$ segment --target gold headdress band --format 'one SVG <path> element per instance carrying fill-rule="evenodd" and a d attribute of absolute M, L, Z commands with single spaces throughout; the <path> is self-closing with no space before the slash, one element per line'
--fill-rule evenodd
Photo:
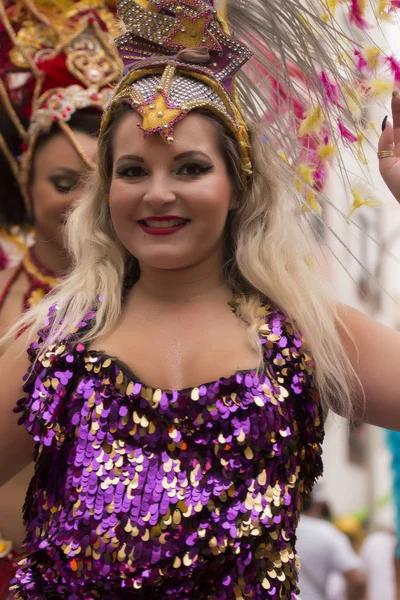
<path fill-rule="evenodd" d="M 0 100 L 20 136 L 22 147 L 21 155 L 16 159 L 0 133 L 0 147 L 7 159 L 19 183 L 28 211 L 30 206 L 27 188 L 35 145 L 39 137 L 48 133 L 54 123 L 58 124 L 68 137 L 85 163 L 93 169 L 93 164 L 80 146 L 68 123 L 74 112 L 88 108 L 96 108 L 102 112 L 112 96 L 111 85 L 116 84 L 122 73 L 122 64 L 113 42 L 116 33 L 114 0 L 91 0 L 81 1 L 71 0 L 49 3 L 44 0 L 0 0 L 0 43 L 8 52 L 1 62 Z M 21 122 L 24 117 L 29 119 L 29 126 L 26 131 Z"/>
<path fill-rule="evenodd" d="M 141 127 L 146 136 L 157 132 L 169 143 L 173 142 L 174 127 L 189 111 L 204 109 L 218 118 L 238 141 L 240 150 L 243 176 L 245 181 L 251 173 L 251 154 L 247 128 L 241 112 L 234 85 L 234 75 L 252 55 L 248 48 L 232 37 L 225 21 L 207 0 L 155 0 L 151 2 L 127 0 L 120 0 L 117 4 L 120 16 L 127 31 L 116 40 L 117 47 L 128 70 L 127 74 L 116 88 L 112 101 L 103 118 L 101 132 L 101 137 L 109 126 L 113 116 L 122 103 L 129 103 L 143 118 Z M 187 49 L 202 53 L 200 64 L 180 51 Z"/>

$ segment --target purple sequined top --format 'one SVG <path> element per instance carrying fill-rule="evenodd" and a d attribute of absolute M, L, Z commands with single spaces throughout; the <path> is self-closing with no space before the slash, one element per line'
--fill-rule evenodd
<path fill-rule="evenodd" d="M 20 420 L 36 442 L 36 470 L 27 494 L 24 516 L 27 528 L 26 555 L 20 562 L 9 598 L 36 600 L 170 600 L 297 599 L 297 559 L 295 553 L 295 532 L 303 497 L 322 470 L 321 457 L 323 426 L 318 396 L 312 384 L 313 363 L 300 337 L 284 314 L 270 303 L 264 304 L 265 322 L 259 331 L 265 358 L 265 371 L 259 376 L 253 371 L 246 371 L 194 388 L 170 391 L 155 389 L 140 382 L 124 364 L 103 353 L 87 350 L 79 340 L 79 332 L 90 326 L 94 313 L 89 313 L 75 335 L 41 353 L 41 342 L 46 335 L 46 328 L 29 350 L 30 359 L 37 360 L 23 387 L 27 397 L 19 401 Z"/>

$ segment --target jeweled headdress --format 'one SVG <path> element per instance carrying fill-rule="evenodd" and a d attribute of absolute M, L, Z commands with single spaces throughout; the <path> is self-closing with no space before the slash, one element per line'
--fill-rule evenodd
<path fill-rule="evenodd" d="M 249 174 L 251 169 L 250 147 L 247 128 L 242 117 L 234 85 L 234 75 L 252 55 L 247 47 L 232 37 L 226 23 L 208 0 L 155 0 L 151 2 L 135 2 L 131 0 L 122 0 L 118 3 L 118 11 L 127 31 L 117 39 L 116 43 L 128 73 L 116 90 L 110 110 L 106 113 L 103 124 L 103 131 L 107 127 L 115 108 L 122 103 L 130 103 L 143 117 L 141 127 L 147 136 L 157 131 L 168 143 L 173 141 L 174 126 L 190 111 L 204 109 L 219 118 L 239 141 L 241 153 L 243 174 Z"/>
<path fill-rule="evenodd" d="M 0 42 L 1 46 L 0 65 L 0 98 L 3 106 L 21 138 L 21 154 L 17 159 L 8 147 L 4 137 L 0 136 L 0 148 L 6 156 L 27 200 L 26 188 L 33 151 L 38 137 L 49 132 L 53 124 L 57 123 L 70 139 L 85 162 L 91 165 L 90 160 L 79 146 L 68 123 L 73 114 L 80 109 L 94 108 L 103 111 L 112 94 L 112 87 L 122 75 L 122 64 L 113 41 L 117 31 L 114 0 L 0 0 Z M 26 129 L 23 124 L 27 119 L 30 124 Z"/>
<path fill-rule="evenodd" d="M 299 184 L 312 208 L 320 210 L 314 194 L 322 187 L 325 174 L 325 163 L 330 161 L 341 144 L 352 146 L 360 159 L 364 161 L 362 146 L 368 127 L 366 108 L 368 101 L 393 88 L 393 82 L 380 80 L 376 68 L 377 63 L 394 68 L 396 63 L 376 49 L 374 54 L 366 47 L 370 39 L 365 35 L 365 44 L 352 42 L 351 27 L 366 29 L 367 7 L 363 0 L 346 0 L 337 7 L 336 0 L 286 0 L 279 5 L 273 0 L 236 0 L 232 2 L 205 0 L 117 0 L 119 14 L 126 31 L 115 41 L 125 65 L 126 75 L 119 85 L 103 121 L 102 132 L 106 130 L 120 103 L 130 103 L 143 117 L 142 128 L 147 135 L 157 131 L 170 143 L 173 139 L 174 125 L 191 110 L 205 109 L 221 120 L 239 142 L 244 180 L 251 174 L 251 150 L 244 114 L 252 120 L 263 118 L 268 132 L 266 138 L 298 173 Z M 389 19 L 398 7 L 397 0 L 372 1 L 380 18 Z M 347 14 L 347 19 L 338 17 L 340 11 Z M 375 58 L 368 59 L 368 52 Z"/>

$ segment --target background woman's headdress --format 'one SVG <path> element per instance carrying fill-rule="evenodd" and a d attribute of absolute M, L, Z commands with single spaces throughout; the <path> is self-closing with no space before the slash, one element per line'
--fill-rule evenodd
<path fill-rule="evenodd" d="M 7 158 L 27 201 L 27 185 L 35 142 L 40 135 L 48 133 L 54 123 L 58 124 L 68 136 L 86 163 L 91 164 L 80 147 L 68 123 L 77 110 L 93 108 L 103 111 L 112 94 L 112 87 L 122 74 L 122 64 L 113 41 L 117 31 L 115 15 L 115 0 L 0 0 L 0 75 L 0 100 L 21 139 L 21 155 L 16 159 L 4 137 L 0 134 L 0 148 Z M 28 121 L 28 127 L 23 126 Z"/>

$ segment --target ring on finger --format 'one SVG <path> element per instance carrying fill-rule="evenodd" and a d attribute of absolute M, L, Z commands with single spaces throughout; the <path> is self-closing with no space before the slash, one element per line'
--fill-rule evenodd
<path fill-rule="evenodd" d="M 378 159 L 386 158 L 395 156 L 393 150 L 382 150 L 377 152 Z"/>

